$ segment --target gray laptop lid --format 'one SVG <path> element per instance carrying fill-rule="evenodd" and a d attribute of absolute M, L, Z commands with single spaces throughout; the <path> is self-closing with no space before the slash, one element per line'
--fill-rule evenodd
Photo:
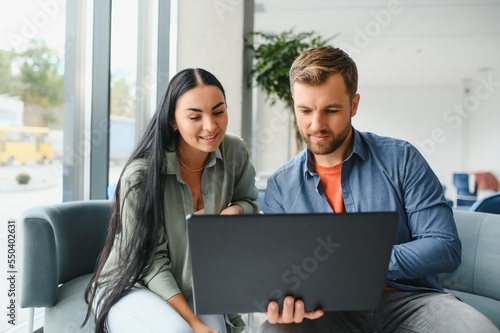
<path fill-rule="evenodd" d="M 189 242 L 191 254 L 193 291 L 195 312 L 199 314 L 266 312 L 268 300 L 277 300 L 281 307 L 285 295 L 291 295 L 304 300 L 306 311 L 321 309 L 328 311 L 363 310 L 377 309 L 383 292 L 398 216 L 396 212 L 377 212 L 371 213 L 321 214 L 200 215 L 187 216 Z"/>

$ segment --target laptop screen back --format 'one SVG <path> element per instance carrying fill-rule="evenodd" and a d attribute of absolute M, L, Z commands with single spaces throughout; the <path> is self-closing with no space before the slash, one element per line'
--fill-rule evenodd
<path fill-rule="evenodd" d="M 268 300 L 276 300 L 281 305 L 285 296 L 290 295 L 303 300 L 307 311 L 322 309 L 326 311 L 368 310 L 377 308 L 382 295 L 398 218 L 397 212 L 377 212 L 372 213 L 320 214 L 192 215 L 187 218 L 192 265 L 192 276 L 195 312 L 199 314 L 266 312 Z"/>

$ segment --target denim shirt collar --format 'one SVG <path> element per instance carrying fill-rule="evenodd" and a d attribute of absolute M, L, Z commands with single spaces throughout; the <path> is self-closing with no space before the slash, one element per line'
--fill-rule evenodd
<path fill-rule="evenodd" d="M 358 156 L 364 160 L 368 159 L 368 150 L 363 141 L 362 140 L 361 136 L 357 130 L 352 126 L 353 134 L 353 148 L 351 153 L 349 156 L 344 162 L 351 159 L 354 154 L 358 155 Z M 311 152 L 306 147 L 305 152 L 306 156 L 305 161 L 305 172 L 312 176 L 317 174 L 317 173 L 314 167 L 314 160 Z"/>

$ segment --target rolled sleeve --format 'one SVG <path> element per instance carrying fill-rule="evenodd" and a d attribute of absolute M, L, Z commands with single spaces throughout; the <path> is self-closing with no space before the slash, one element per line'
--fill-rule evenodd
<path fill-rule="evenodd" d="M 461 261 L 461 245 L 456 228 L 451 207 L 445 201 L 440 183 L 423 157 L 414 147 L 408 146 L 404 157 L 406 170 L 402 170 L 406 176 L 404 182 L 404 198 L 407 220 L 412 239 L 411 241 L 400 244 L 394 246 L 389 267 L 388 278 L 393 279 L 416 279 L 423 276 L 453 271 L 457 268 Z"/>
<path fill-rule="evenodd" d="M 153 262 L 150 269 L 148 269 L 146 274 L 142 278 L 140 282 L 153 292 L 166 300 L 177 294 L 181 293 L 176 281 L 171 271 L 172 265 L 168 255 L 167 240 L 163 232 L 162 236 L 158 244 Z"/>

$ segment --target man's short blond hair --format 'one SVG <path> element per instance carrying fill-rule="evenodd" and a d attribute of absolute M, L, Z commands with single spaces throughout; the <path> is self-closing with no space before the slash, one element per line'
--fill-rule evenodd
<path fill-rule="evenodd" d="M 329 46 L 323 46 L 304 51 L 294 62 L 291 67 L 289 73 L 291 90 L 293 94 L 293 84 L 296 82 L 314 86 L 323 84 L 331 74 L 338 73 L 342 76 L 348 93 L 351 99 L 357 94 L 357 85 L 358 77 L 356 65 L 349 55 L 340 49 Z"/>

